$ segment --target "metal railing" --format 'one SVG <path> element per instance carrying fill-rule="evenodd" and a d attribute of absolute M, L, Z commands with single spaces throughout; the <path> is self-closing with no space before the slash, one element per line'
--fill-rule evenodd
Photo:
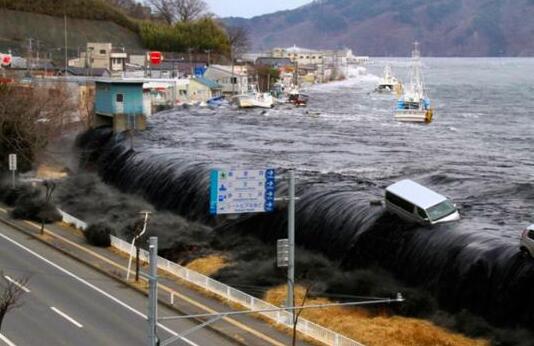
<path fill-rule="evenodd" d="M 177 264 L 159 256 L 158 258 L 158 268 L 210 292 L 230 302 L 239 304 L 248 309 L 253 310 L 264 310 L 277 308 L 278 307 L 204 275 Z M 363 346 L 363 344 L 349 338 L 322 326 L 302 318 L 299 318 L 297 326 L 298 331 L 307 336 L 328 345 L 337 346 Z M 269 312 L 259 312 L 263 316 L 289 328 L 293 327 L 291 320 L 291 313 L 284 311 L 273 311 Z M 111 246 L 123 252 L 130 253 L 131 244 L 121 239 L 111 235 Z M 84 230 L 87 228 L 87 224 L 63 211 L 59 210 L 65 222 L 73 225 L 77 228 Z M 148 263 L 148 250 L 140 249 L 140 259 Z"/>
<path fill-rule="evenodd" d="M 204 275 L 177 264 L 161 257 L 158 257 L 158 268 L 210 292 L 228 301 L 239 304 L 250 310 L 272 309 L 277 307 L 273 305 Z M 329 345 L 338 346 L 363 346 L 362 344 L 329 329 L 302 318 L 298 319 L 297 330 L 307 336 Z M 291 314 L 285 311 L 275 311 L 258 313 L 287 327 L 292 329 Z M 129 254 L 131 244 L 117 237 L 111 236 L 111 245 L 117 249 Z M 139 258 L 143 261 L 148 261 L 148 251 L 141 249 Z"/>

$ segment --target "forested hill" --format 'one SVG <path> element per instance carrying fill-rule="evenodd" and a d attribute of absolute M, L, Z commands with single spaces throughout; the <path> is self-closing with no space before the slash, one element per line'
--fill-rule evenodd
<path fill-rule="evenodd" d="M 191 48 L 201 51 L 209 50 L 216 54 L 226 54 L 229 50 L 228 38 L 224 29 L 216 20 L 206 16 L 200 16 L 185 22 L 178 21 L 170 23 L 163 22 L 156 16 L 152 16 L 148 7 L 135 0 L 126 1 L 110 0 L 18 0 L 14 1 L 0 1 L 0 53 L 10 49 L 17 55 L 27 55 L 29 40 L 38 45 L 42 54 L 58 55 L 64 47 L 64 18 L 66 14 L 69 56 L 78 56 L 78 49 L 84 49 L 86 42 L 111 42 L 116 47 L 123 47 L 134 50 L 139 48 L 159 50 L 167 52 L 184 52 Z M 118 6 L 119 3 L 129 3 L 132 5 L 126 8 Z"/>
<path fill-rule="evenodd" d="M 249 30 L 255 50 L 296 45 L 314 48 L 335 48 L 345 46 L 352 48 L 359 54 L 378 56 L 409 56 L 413 40 L 420 41 L 424 55 L 431 56 L 534 56 L 534 0 L 338 0 L 323 0 L 314 2 L 293 10 L 278 12 L 249 19 L 237 18 L 225 18 L 226 23 L 245 26 Z"/>

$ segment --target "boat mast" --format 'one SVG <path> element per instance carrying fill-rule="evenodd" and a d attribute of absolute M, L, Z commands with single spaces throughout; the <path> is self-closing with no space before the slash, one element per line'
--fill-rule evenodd
<path fill-rule="evenodd" d="M 420 57 L 419 42 L 415 41 L 414 44 L 414 49 L 412 52 L 412 69 L 410 85 L 412 92 L 422 98 L 423 98 L 423 85 L 421 75 L 421 62 Z"/>

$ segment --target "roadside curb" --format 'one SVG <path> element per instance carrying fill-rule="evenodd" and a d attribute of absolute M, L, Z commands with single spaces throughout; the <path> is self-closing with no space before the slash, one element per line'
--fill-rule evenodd
<path fill-rule="evenodd" d="M 110 278 L 128 288 L 132 289 L 148 297 L 148 292 L 142 288 L 138 287 L 91 262 L 78 257 L 73 253 L 45 239 L 37 233 L 33 232 L 9 218 L 9 216 L 0 212 L 0 222 L 5 224 L 30 237 L 68 257 L 80 263 L 88 266 L 92 269 Z M 236 344 L 247 346 L 248 345 L 238 338 L 227 334 L 211 325 L 209 325 L 204 328 L 208 328 L 219 335 Z M 185 312 L 165 301 L 161 300 L 158 294 L 158 303 L 168 308 L 181 313 L 186 314 Z M 56 237 L 55 233 L 46 229 L 45 226 L 45 235 L 50 235 L 58 242 L 63 241 Z M 198 318 L 192 318 L 189 320 L 193 320 L 199 323 L 199 324 L 205 322 Z M 29 220 L 20 220 L 24 222 Z"/>

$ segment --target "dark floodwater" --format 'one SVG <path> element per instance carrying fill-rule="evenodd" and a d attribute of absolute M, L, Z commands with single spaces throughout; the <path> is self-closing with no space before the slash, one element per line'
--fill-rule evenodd
<path fill-rule="evenodd" d="M 428 125 L 397 123 L 393 116 L 395 97 L 371 93 L 386 61 L 380 60 L 368 67 L 368 74 L 342 82 L 312 87 L 308 91 L 312 100 L 307 108 L 240 111 L 230 108 L 213 110 L 200 108 L 177 110 L 156 114 L 149 120 L 150 128 L 135 138 L 135 151 L 129 150 L 129 143 L 121 136 L 110 136 L 110 129 L 89 132 L 80 143 L 87 148 L 98 148 L 94 156 L 103 179 L 127 192 L 140 194 L 156 206 L 214 226 L 222 238 L 228 229 L 233 234 L 256 234 L 269 246 L 286 233 L 286 214 L 282 206 L 272 215 L 260 214 L 235 220 L 215 219 L 208 214 L 208 168 L 215 167 L 296 168 L 298 178 L 297 189 L 301 198 L 296 205 L 296 240 L 299 245 L 326 255 L 338 265 L 350 269 L 376 264 L 388 270 L 409 285 L 423 287 L 450 311 L 469 310 L 500 324 L 532 326 L 534 321 L 534 261 L 518 255 L 518 235 L 527 224 L 533 222 L 532 209 L 534 202 L 534 161 L 531 151 L 534 146 L 534 59 L 426 59 L 424 73 L 435 111 L 434 122 Z M 454 199 L 461 207 L 462 221 L 430 228 L 410 227 L 368 201 L 383 195 L 384 186 L 404 178 L 414 179 Z M 392 60 L 393 70 L 404 80 L 409 72 L 409 60 Z M 281 195 L 286 186 L 280 181 Z M 177 231 L 174 235 L 178 240 L 182 235 Z"/>
<path fill-rule="evenodd" d="M 141 135 L 136 144 L 142 151 L 149 150 L 154 156 L 175 157 L 216 166 L 247 167 L 295 167 L 298 171 L 298 179 L 348 190 L 355 181 L 366 181 L 377 188 L 370 189 L 372 194 L 380 195 L 384 186 L 403 178 L 414 179 L 454 199 L 462 208 L 463 219 L 455 228 L 495 235 L 516 243 L 522 227 L 534 220 L 532 209 L 534 201 L 534 59 L 423 59 L 425 81 L 435 112 L 433 124 L 427 125 L 397 123 L 392 116 L 396 97 L 371 93 L 386 62 L 391 63 L 394 73 L 403 80 L 408 80 L 409 61 L 405 59 L 377 60 L 367 67 L 367 74 L 344 81 L 309 88 L 310 102 L 308 108 L 279 107 L 273 110 L 191 109 L 166 112 L 154 115 L 150 121 L 150 130 Z"/>

